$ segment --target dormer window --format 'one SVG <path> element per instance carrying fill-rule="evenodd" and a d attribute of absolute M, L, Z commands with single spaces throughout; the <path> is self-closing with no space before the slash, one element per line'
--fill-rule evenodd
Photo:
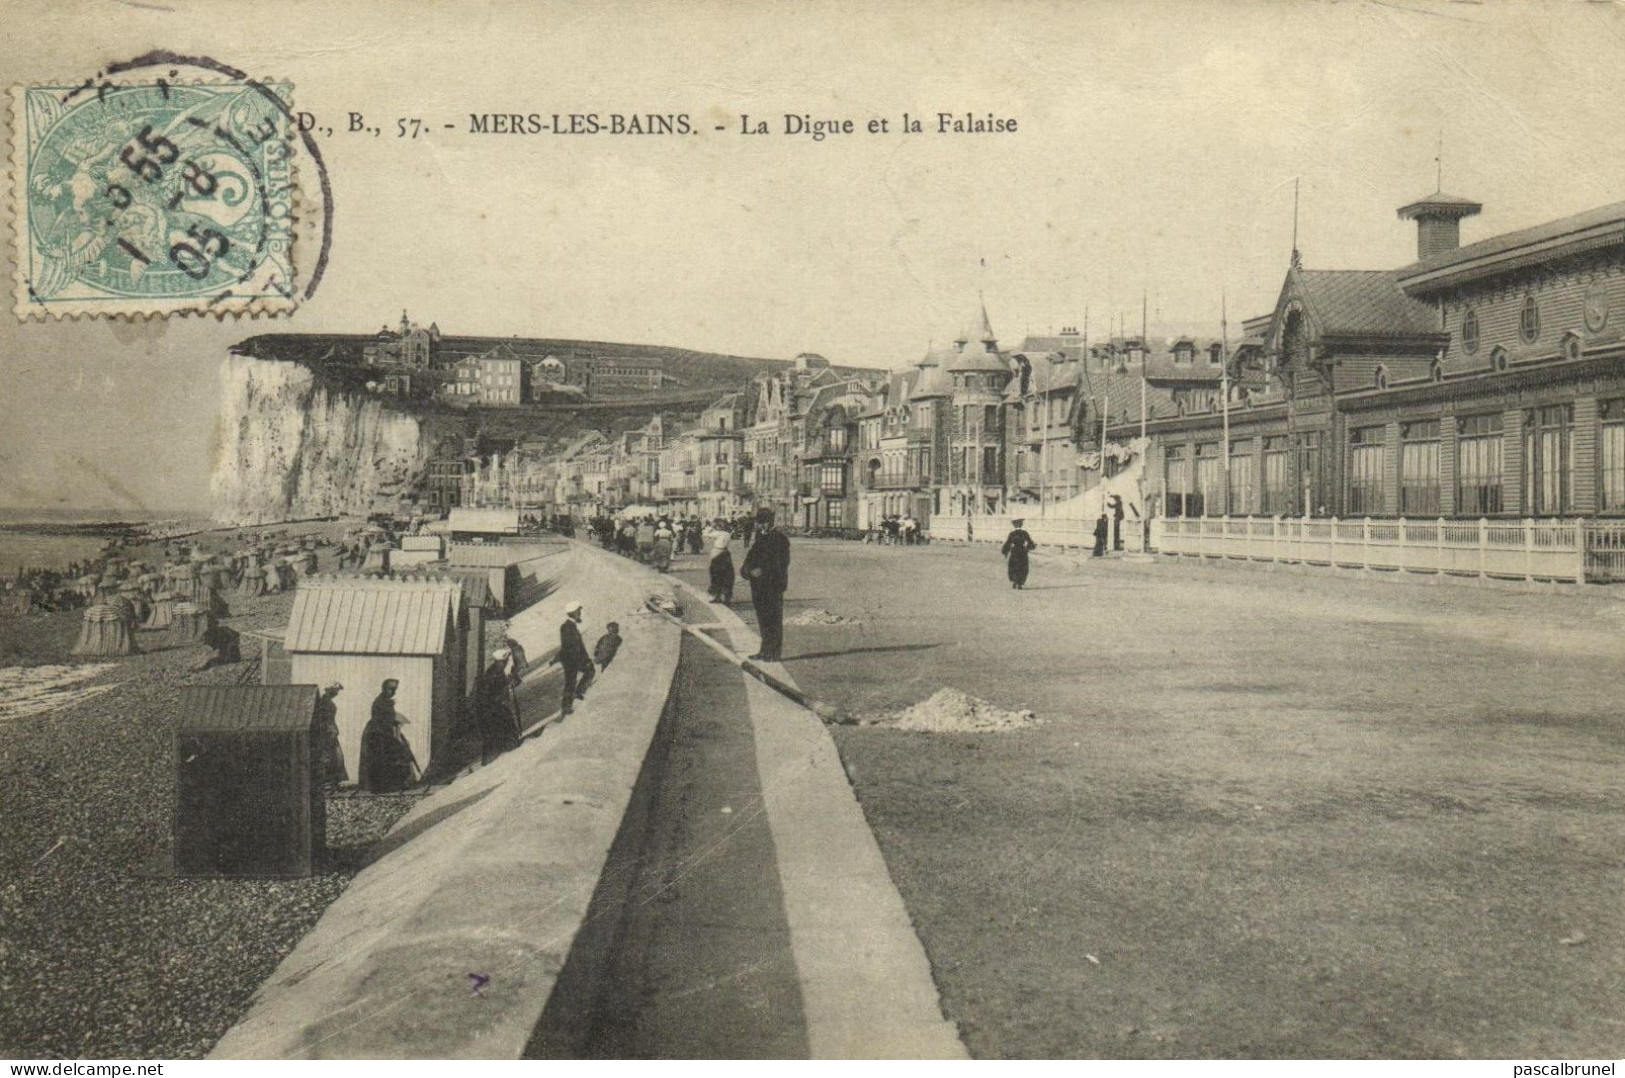
<path fill-rule="evenodd" d="M 1219 343 L 1213 343 L 1209 349 L 1209 363 L 1216 366 L 1222 364 L 1223 360 L 1222 345 Z"/>
<path fill-rule="evenodd" d="M 1189 342 L 1182 341 L 1176 344 L 1173 351 L 1174 361 L 1177 365 L 1191 365 L 1194 361 L 1194 346 Z"/>

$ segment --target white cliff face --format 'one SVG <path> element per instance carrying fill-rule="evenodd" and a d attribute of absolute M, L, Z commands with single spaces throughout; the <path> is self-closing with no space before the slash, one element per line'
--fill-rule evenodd
<path fill-rule="evenodd" d="M 211 485 L 215 518 L 223 523 L 244 524 L 329 515 L 365 514 L 379 497 L 391 500 L 408 489 L 427 466 L 427 452 L 415 417 L 386 409 L 378 399 L 319 387 L 312 371 L 302 365 L 230 356 L 221 369 L 223 399 Z"/>

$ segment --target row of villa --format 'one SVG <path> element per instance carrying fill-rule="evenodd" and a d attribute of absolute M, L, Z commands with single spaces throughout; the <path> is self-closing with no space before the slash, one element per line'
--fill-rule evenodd
<path fill-rule="evenodd" d="M 637 504 L 717 518 L 768 505 L 796 527 L 860 530 L 893 513 L 919 518 L 1066 513 L 1066 504 L 1143 454 L 1143 510 L 1152 517 L 1573 517 L 1625 512 L 1625 336 L 1625 202 L 1462 246 L 1459 223 L 1482 209 L 1470 200 L 1437 193 L 1399 209 L 1417 228 L 1417 259 L 1384 271 L 1306 269 L 1294 251 L 1273 311 L 1247 320 L 1228 341 L 1117 336 L 1092 342 L 1071 328 L 1002 349 L 982 307 L 945 343 L 885 378 L 842 375 L 813 354 L 721 397 L 687 430 L 670 430 L 659 416 L 638 432 L 588 436 L 565 451 L 482 462 L 463 475 L 461 498 L 588 512 Z"/>

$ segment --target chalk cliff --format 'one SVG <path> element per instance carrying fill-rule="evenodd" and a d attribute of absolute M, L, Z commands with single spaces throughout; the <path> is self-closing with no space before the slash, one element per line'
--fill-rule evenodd
<path fill-rule="evenodd" d="M 215 518 L 224 523 L 243 524 L 328 515 L 366 514 L 377 499 L 393 500 L 419 480 L 426 467 L 429 448 L 415 416 L 387 408 L 380 400 L 362 393 L 323 383 L 311 369 L 299 363 L 269 361 L 234 355 L 224 361 L 221 373 L 223 395 L 217 452 L 211 483 Z"/>

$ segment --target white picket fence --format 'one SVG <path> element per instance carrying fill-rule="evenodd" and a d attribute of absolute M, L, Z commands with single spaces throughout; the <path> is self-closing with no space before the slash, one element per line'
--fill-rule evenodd
<path fill-rule="evenodd" d="M 1155 519 L 1152 525 L 1152 547 L 1159 553 L 1184 556 L 1541 581 L 1582 582 L 1587 579 L 1587 530 L 1591 522 L 1572 520 L 1461 520 L 1242 518 Z M 1596 526 L 1611 531 L 1613 524 Z"/>
<path fill-rule="evenodd" d="M 970 541 L 1002 544 L 1013 526 L 1011 516 L 1003 514 L 981 514 L 966 516 L 954 514 L 933 514 L 928 525 L 931 542 L 967 542 L 967 521 L 970 526 Z M 1023 517 L 1025 529 L 1040 547 L 1093 548 L 1095 520 L 1068 519 L 1028 515 Z M 1122 523 L 1122 537 L 1125 551 L 1141 552 L 1144 548 L 1144 523 L 1127 515 Z"/>

